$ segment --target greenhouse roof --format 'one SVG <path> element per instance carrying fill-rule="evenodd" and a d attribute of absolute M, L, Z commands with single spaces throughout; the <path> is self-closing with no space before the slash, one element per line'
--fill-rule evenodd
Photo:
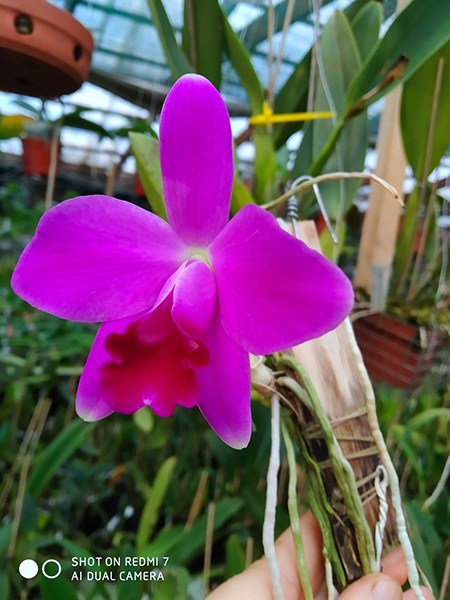
<path fill-rule="evenodd" d="M 56 6 L 70 10 L 76 18 L 90 30 L 95 40 L 95 44 L 90 81 L 101 86 L 134 103 L 148 107 L 152 99 L 164 97 L 172 81 L 171 74 L 152 19 L 148 0 L 49 0 Z M 268 0 L 220 0 L 221 5 L 234 29 L 250 53 L 254 67 L 264 86 L 268 83 Z M 292 17 L 286 31 L 283 54 L 279 69 L 275 89 L 279 88 L 290 75 L 294 67 L 311 47 L 314 36 L 313 17 L 311 13 L 314 0 L 296 0 L 293 5 Z M 225 62 L 223 66 L 221 91 L 227 101 L 231 114 L 244 115 L 248 112 L 246 95 L 230 63 Z M 273 0 L 274 18 L 273 53 L 277 55 L 282 42 L 284 22 L 289 0 Z M 162 0 L 178 41 L 181 42 L 181 31 L 183 24 L 183 0 Z M 323 24 L 336 8 L 344 9 L 352 0 L 321 0 L 320 20 Z"/>

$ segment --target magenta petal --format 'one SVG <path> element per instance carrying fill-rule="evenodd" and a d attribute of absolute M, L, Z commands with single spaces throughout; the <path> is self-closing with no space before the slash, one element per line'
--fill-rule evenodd
<path fill-rule="evenodd" d="M 267 354 L 289 348 L 310 339 L 316 338 L 333 329 L 342 322 L 349 312 L 353 303 L 353 292 L 351 283 L 340 269 L 324 257 L 281 229 L 273 216 L 257 206 L 246 205 L 230 222 L 209 247 L 209 252 L 217 283 L 221 322 L 228 335 L 252 354 Z"/>
<path fill-rule="evenodd" d="M 100 366 L 98 373 L 98 387 L 104 401 L 116 411 L 129 414 L 148 404 L 159 416 L 166 417 L 172 414 L 176 404 L 191 408 L 198 403 L 200 392 L 199 382 L 195 370 L 209 364 L 209 352 L 203 342 L 190 340 L 180 333 L 171 320 L 167 320 L 164 313 L 170 314 L 170 304 L 166 303 L 136 323 L 131 323 L 123 334 L 113 333 L 105 339 L 105 347 L 110 356 L 110 360 Z M 159 319 L 166 324 L 166 331 L 161 330 Z M 156 326 L 154 335 L 148 330 Z M 141 333 L 145 333 L 145 342 L 141 336 Z"/>
<path fill-rule="evenodd" d="M 205 334 L 213 314 L 216 302 L 216 287 L 215 278 L 210 268 L 203 262 L 197 260 L 188 264 L 179 277 L 174 287 L 173 298 L 172 317 L 178 328 L 187 336 L 193 338 L 202 338 Z"/>
<path fill-rule="evenodd" d="M 80 379 L 76 399 L 76 410 L 79 416 L 86 421 L 95 421 L 104 418 L 114 411 L 101 397 L 98 385 L 98 371 L 101 365 L 111 360 L 110 354 L 105 350 L 104 345 L 106 338 L 112 333 L 123 333 L 130 324 L 140 318 L 140 314 L 135 316 L 107 323 L 101 325 L 93 344 Z"/>
<path fill-rule="evenodd" d="M 109 321 L 132 315 L 151 308 L 167 279 L 187 257 L 187 248 L 169 224 L 153 214 L 130 203 L 104 196 L 86 196 L 68 200 L 54 207 L 43 216 L 30 243 L 21 256 L 12 278 L 12 287 L 17 294 L 33 306 L 62 318 L 86 322 Z"/>
<path fill-rule="evenodd" d="M 229 116 L 225 105 L 217 90 L 208 80 L 198 75 L 186 75 L 179 79 L 172 88 L 163 105 L 160 123 L 160 151 L 164 193 L 169 221 L 186 243 L 195 246 L 206 246 L 225 225 L 228 220 L 233 173 L 232 140 Z"/>
<path fill-rule="evenodd" d="M 241 449 L 247 446 L 250 440 L 252 424 L 251 418 L 250 385 L 250 366 L 249 355 L 226 334 L 221 325 L 216 311 L 205 340 L 210 352 L 210 365 L 196 371 L 202 391 L 198 405 L 204 417 L 215 432 L 225 443 L 234 448 Z"/>

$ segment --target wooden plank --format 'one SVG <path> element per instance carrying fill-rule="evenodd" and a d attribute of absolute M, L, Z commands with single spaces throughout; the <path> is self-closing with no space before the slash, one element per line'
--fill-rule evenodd
<path fill-rule="evenodd" d="M 370 499 L 364 506 L 367 519 L 373 533 L 379 517 L 378 499 L 374 493 L 374 481 L 373 476 L 377 467 L 381 463 L 365 412 L 366 401 L 356 361 L 354 346 L 351 342 L 353 331 L 348 320 L 336 329 L 317 339 L 306 342 L 289 351 L 306 370 L 316 390 L 325 413 L 330 421 L 344 453 L 352 465 L 357 481 L 368 479 L 360 488 L 361 495 Z M 351 581 L 361 576 L 362 572 L 354 560 L 357 555 L 356 543 L 344 535 L 341 524 L 335 520 L 333 524 L 336 543 Z M 350 530 L 352 526 L 346 515 L 334 475 L 329 467 L 323 466 L 322 475 L 330 502 Z M 320 242 L 313 222 L 299 222 L 300 239 L 313 249 L 320 251 Z M 309 450 L 318 461 L 326 465 L 327 450 L 324 442 L 320 437 L 307 439 Z M 390 509 L 385 536 L 385 550 L 391 549 L 397 542 L 395 518 Z M 312 434 L 317 431 L 310 413 L 303 405 L 300 409 L 300 430 Z M 350 458 L 362 452 L 367 454 L 362 458 Z M 289 231 L 294 230 L 290 224 Z"/>

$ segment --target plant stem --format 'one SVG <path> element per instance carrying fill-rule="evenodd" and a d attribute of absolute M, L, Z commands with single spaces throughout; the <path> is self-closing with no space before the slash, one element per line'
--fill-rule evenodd
<path fill-rule="evenodd" d="M 297 488 L 297 467 L 295 457 L 294 448 L 285 424 L 282 420 L 281 425 L 281 429 L 286 449 L 289 469 L 288 502 L 288 508 L 296 553 L 297 559 L 297 564 L 305 600 L 313 600 L 313 592 L 305 560 L 304 550 L 301 529 L 301 525 L 298 511 Z"/>
<path fill-rule="evenodd" d="M 268 210 L 279 206 L 286 202 L 289 198 L 314 186 L 324 182 L 337 180 L 341 179 L 368 178 L 383 186 L 403 208 L 404 205 L 402 199 L 396 189 L 384 180 L 372 173 L 360 172 L 336 172 L 317 176 L 300 184 L 274 200 L 265 204 L 261 205 L 261 208 Z"/>
<path fill-rule="evenodd" d="M 320 174 L 334 150 L 342 131 L 346 121 L 341 118 L 331 133 L 328 139 L 322 149 L 319 155 L 315 160 L 309 170 L 309 174 L 314 177 Z"/>

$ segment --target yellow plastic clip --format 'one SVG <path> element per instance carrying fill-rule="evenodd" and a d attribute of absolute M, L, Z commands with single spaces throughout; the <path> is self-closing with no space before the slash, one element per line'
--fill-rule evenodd
<path fill-rule="evenodd" d="M 302 112 L 296 113 L 274 114 L 272 110 L 265 101 L 263 104 L 263 110 L 262 114 L 252 116 L 249 120 L 251 125 L 262 125 L 267 127 L 272 123 L 282 123 L 320 119 L 333 118 L 333 112 Z"/>

